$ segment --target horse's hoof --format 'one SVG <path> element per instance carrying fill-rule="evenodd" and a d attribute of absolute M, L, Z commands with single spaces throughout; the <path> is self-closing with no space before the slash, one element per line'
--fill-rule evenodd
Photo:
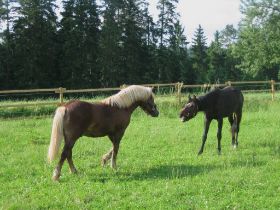
<path fill-rule="evenodd" d="M 233 149 L 237 149 L 237 145 L 235 143 L 233 146 Z"/>
<path fill-rule="evenodd" d="M 79 173 L 78 172 L 76 168 L 72 169 L 70 169 L 70 173 L 75 174 Z"/>
<path fill-rule="evenodd" d="M 116 164 L 111 164 L 111 168 L 115 171 L 117 170 L 117 168 Z"/>
<path fill-rule="evenodd" d="M 59 181 L 59 179 L 60 175 L 53 175 L 52 178 L 53 181 Z"/>
<path fill-rule="evenodd" d="M 58 181 L 60 176 L 60 173 L 56 168 L 53 173 L 52 180 L 54 181 Z"/>
<path fill-rule="evenodd" d="M 204 151 L 199 151 L 198 154 L 198 156 L 202 154 L 203 152 Z"/>
<path fill-rule="evenodd" d="M 221 151 L 218 150 L 218 155 L 221 155 Z"/>
<path fill-rule="evenodd" d="M 104 167 L 105 167 L 106 163 L 106 160 L 102 159 L 101 162 L 101 166 Z"/>

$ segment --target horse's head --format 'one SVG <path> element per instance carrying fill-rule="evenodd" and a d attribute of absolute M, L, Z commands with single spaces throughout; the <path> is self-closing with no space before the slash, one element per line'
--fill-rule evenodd
<path fill-rule="evenodd" d="M 180 113 L 180 117 L 182 121 L 183 122 L 187 121 L 191 119 L 196 116 L 196 115 L 198 111 L 198 105 L 197 103 L 198 101 L 195 95 L 194 95 L 192 99 L 189 95 L 189 100 L 181 111 Z"/>
<path fill-rule="evenodd" d="M 147 114 L 152 116 L 153 117 L 158 117 L 159 113 L 159 110 L 158 112 L 157 107 L 155 103 L 154 104 L 154 100 L 153 96 L 151 96 L 148 98 L 149 99 L 145 101 L 140 103 L 140 106 Z"/>

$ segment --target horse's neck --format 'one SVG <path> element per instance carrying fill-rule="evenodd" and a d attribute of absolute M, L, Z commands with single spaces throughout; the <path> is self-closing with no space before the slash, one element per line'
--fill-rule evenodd
<path fill-rule="evenodd" d="M 208 110 L 212 105 L 210 104 L 212 104 L 211 101 L 212 101 L 210 97 L 211 96 L 203 96 L 198 98 L 198 104 L 197 102 L 198 107 L 198 111 L 202 111 L 204 112 Z"/>
<path fill-rule="evenodd" d="M 128 112 L 130 112 L 131 115 L 139 106 L 139 103 L 138 102 L 134 102 L 131 106 L 127 108 Z"/>
<path fill-rule="evenodd" d="M 204 111 L 204 108 L 202 99 L 198 98 L 197 101 L 198 112 L 203 111 Z"/>

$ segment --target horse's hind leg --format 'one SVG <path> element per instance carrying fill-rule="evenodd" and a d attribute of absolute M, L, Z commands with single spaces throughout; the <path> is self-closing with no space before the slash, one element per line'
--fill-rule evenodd
<path fill-rule="evenodd" d="M 235 130 L 234 119 L 233 115 L 231 115 L 228 117 L 229 123 L 230 121 L 231 129 L 230 129 L 232 136 L 232 145 L 234 148 L 235 144 Z"/>
<path fill-rule="evenodd" d="M 53 175 L 52 179 L 55 181 L 57 181 L 59 178 L 61 174 L 61 169 L 63 164 L 69 153 L 69 151 L 70 151 L 68 146 L 66 145 L 65 144 L 61 155 L 61 156 L 60 160 L 53 173 Z"/>
<path fill-rule="evenodd" d="M 218 130 L 217 134 L 218 144 L 218 154 L 221 154 L 221 145 L 222 131 L 223 122 L 223 118 L 222 118 L 218 120 Z"/>
<path fill-rule="evenodd" d="M 74 144 L 75 143 L 72 143 L 69 148 L 69 152 L 67 158 L 67 159 L 71 173 L 77 173 L 77 170 L 74 165 L 72 158 L 72 151 Z"/>
<path fill-rule="evenodd" d="M 61 170 L 65 159 L 67 159 L 70 167 L 70 169 L 72 173 L 76 173 L 77 171 L 73 163 L 72 156 L 72 149 L 75 143 L 75 141 L 66 141 L 68 140 L 66 137 L 65 145 L 64 145 L 60 160 L 58 164 L 53 173 L 53 175 L 52 179 L 54 180 L 58 180 L 61 174 Z"/>
<path fill-rule="evenodd" d="M 233 122 L 231 127 L 232 131 L 232 145 L 234 149 L 237 148 L 238 144 L 238 139 L 237 141 L 238 137 L 238 117 L 236 113 L 233 113 L 232 119 L 233 117 Z"/>
<path fill-rule="evenodd" d="M 238 112 L 236 115 L 236 119 L 237 117 L 236 122 L 236 137 L 235 142 L 236 140 L 236 146 L 238 146 L 238 136 L 240 128 L 240 124 L 242 117 L 242 112 Z"/>

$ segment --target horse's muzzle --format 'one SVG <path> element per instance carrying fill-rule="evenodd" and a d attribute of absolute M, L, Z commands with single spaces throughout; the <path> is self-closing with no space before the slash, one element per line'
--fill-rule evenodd
<path fill-rule="evenodd" d="M 153 117 L 158 117 L 159 115 L 159 111 L 158 110 L 154 110 L 151 115 Z"/>
<path fill-rule="evenodd" d="M 188 121 L 187 120 L 187 118 L 185 116 L 181 116 L 180 118 L 182 122 Z"/>

